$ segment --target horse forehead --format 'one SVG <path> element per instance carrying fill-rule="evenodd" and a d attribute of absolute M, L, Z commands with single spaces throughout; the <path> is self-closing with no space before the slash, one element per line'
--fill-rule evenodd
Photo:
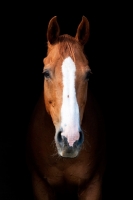
<path fill-rule="evenodd" d="M 61 57 L 59 53 L 59 50 L 57 45 L 50 47 L 47 53 L 47 55 L 44 59 L 44 63 L 45 65 L 49 65 L 58 61 Z"/>
<path fill-rule="evenodd" d="M 48 51 L 47 56 L 44 60 L 44 64 L 45 66 L 49 66 L 55 70 L 55 73 L 59 71 L 62 66 L 63 63 L 66 58 L 70 57 L 73 62 L 75 63 L 76 71 L 83 71 L 88 65 L 88 61 L 85 56 L 81 49 L 80 49 L 78 45 L 72 45 L 64 43 L 64 46 L 63 43 L 57 43 L 59 44 L 49 46 L 49 50 Z M 70 47 L 70 48 L 67 47 L 71 46 Z"/>

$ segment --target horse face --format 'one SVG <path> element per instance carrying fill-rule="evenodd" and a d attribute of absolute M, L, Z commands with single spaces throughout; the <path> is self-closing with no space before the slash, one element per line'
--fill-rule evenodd
<path fill-rule="evenodd" d="M 81 124 L 84 112 L 87 96 L 88 76 L 90 72 L 87 60 L 83 52 L 83 45 L 77 39 L 78 35 L 77 33 L 75 38 L 68 35 L 58 36 L 59 31 L 57 22 L 54 18 L 54 21 L 49 23 L 50 31 L 52 26 L 53 26 L 57 33 L 55 37 L 51 36 L 51 32 L 48 31 L 48 51 L 47 56 L 44 60 L 44 96 L 45 104 L 47 112 L 51 115 L 52 120 L 56 130 L 55 141 L 59 155 L 63 157 L 70 157 L 72 158 L 77 156 L 80 150 L 84 140 L 84 136 L 81 128 Z M 86 41 L 85 40 L 80 41 Z"/>

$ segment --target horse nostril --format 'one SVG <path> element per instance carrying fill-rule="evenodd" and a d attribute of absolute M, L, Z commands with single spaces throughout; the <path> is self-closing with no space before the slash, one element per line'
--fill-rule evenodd
<path fill-rule="evenodd" d="M 82 131 L 79 131 L 80 136 L 78 141 L 78 145 L 81 145 L 82 144 L 84 140 L 84 136 Z"/>
<path fill-rule="evenodd" d="M 61 135 L 62 131 L 59 131 L 57 135 L 57 139 L 60 144 L 62 141 L 62 136 Z"/>
<path fill-rule="evenodd" d="M 68 144 L 67 138 L 64 136 L 62 136 L 63 129 L 60 129 L 60 130 L 57 135 L 57 142 L 62 146 L 67 146 Z"/>

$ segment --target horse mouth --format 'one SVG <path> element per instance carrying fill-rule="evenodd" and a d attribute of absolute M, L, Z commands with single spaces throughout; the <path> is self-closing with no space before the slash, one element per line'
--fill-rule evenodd
<path fill-rule="evenodd" d="M 63 144 L 58 142 L 56 142 L 56 146 L 57 146 L 58 153 L 61 157 L 72 158 L 77 157 L 79 154 L 81 147 L 81 145 L 77 145 L 77 141 L 72 145 L 74 146 L 70 146 L 67 141 L 65 137 L 64 139 L 64 143 Z"/>
<path fill-rule="evenodd" d="M 62 157 L 69 158 L 74 158 L 78 156 L 79 152 L 80 151 L 74 150 L 66 149 L 68 150 L 64 149 L 66 150 L 60 150 L 62 149 L 58 150 L 58 154 Z"/>

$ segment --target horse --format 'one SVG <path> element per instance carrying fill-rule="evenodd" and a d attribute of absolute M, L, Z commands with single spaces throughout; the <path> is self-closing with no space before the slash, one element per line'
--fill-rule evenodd
<path fill-rule="evenodd" d="M 89 85 L 89 80 L 92 73 L 87 57 L 85 54 L 85 45 L 88 41 L 90 33 L 90 22 L 84 15 L 78 26 L 77 31 L 74 37 L 68 34 L 60 34 L 60 28 L 57 20 L 57 16 L 53 16 L 49 21 L 46 34 L 47 40 L 47 51 L 46 56 L 43 60 L 44 68 L 43 66 L 42 72 L 44 76 L 44 83 L 42 93 L 41 93 L 30 120 L 27 137 L 27 163 L 31 176 L 31 182 L 33 190 L 33 195 L 35 200 L 57 200 L 61 199 L 94 200 L 101 200 L 102 198 L 103 179 L 106 167 L 105 150 L 106 150 L 105 127 L 104 118 L 99 104 Z"/>

